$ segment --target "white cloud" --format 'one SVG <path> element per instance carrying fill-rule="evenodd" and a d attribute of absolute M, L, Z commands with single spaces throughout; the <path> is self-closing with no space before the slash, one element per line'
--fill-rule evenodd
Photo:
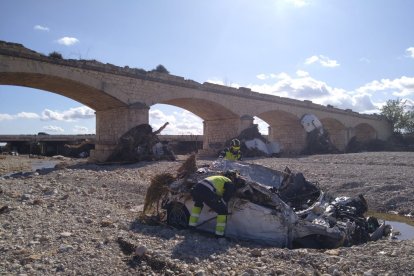
<path fill-rule="evenodd" d="M 95 133 L 95 131 L 89 131 L 89 129 L 87 127 L 83 126 L 75 125 L 72 130 L 74 133 L 85 134 Z"/>
<path fill-rule="evenodd" d="M 305 71 L 301 70 L 297 70 L 296 73 L 297 76 L 300 77 L 308 77 L 309 75 L 309 73 Z"/>
<path fill-rule="evenodd" d="M 33 28 L 35 29 L 33 30 L 44 31 L 48 32 L 50 29 L 47 27 L 40 25 L 35 25 Z"/>
<path fill-rule="evenodd" d="M 39 115 L 35 113 L 25 112 L 21 112 L 15 115 L 5 114 L 0 114 L 0 121 L 10 120 L 21 119 L 39 119 L 40 117 Z"/>
<path fill-rule="evenodd" d="M 363 57 L 358 60 L 361 62 L 366 63 L 370 63 L 371 62 L 368 58 L 364 57 Z"/>
<path fill-rule="evenodd" d="M 264 121 L 261 119 L 257 117 L 254 117 L 254 119 L 253 123 L 258 125 L 258 128 L 259 132 L 265 135 L 268 135 L 268 132 L 269 124 Z"/>
<path fill-rule="evenodd" d="M 365 93 L 381 91 L 388 91 L 392 93 L 392 95 L 399 97 L 403 97 L 414 96 L 414 77 L 409 77 L 403 76 L 400 78 L 392 80 L 388 79 L 375 80 L 357 89 L 358 92 Z"/>
<path fill-rule="evenodd" d="M 160 110 L 156 109 L 155 110 L 151 110 L 149 111 L 149 115 L 150 119 L 157 121 L 158 121 L 162 124 L 160 125 L 161 127 L 164 123 L 169 122 L 170 124 L 175 122 L 176 120 L 176 118 L 172 115 L 167 115 Z"/>
<path fill-rule="evenodd" d="M 315 63 L 319 63 L 321 66 L 326 67 L 332 68 L 340 66 L 340 64 L 335 60 L 331 59 L 328 57 L 321 55 L 317 56 L 315 55 L 310 57 L 305 60 L 305 64 L 308 65 Z"/>
<path fill-rule="evenodd" d="M 285 73 L 278 74 L 274 74 L 272 73 L 270 74 L 260 74 L 256 76 L 258 79 L 263 80 L 270 79 L 283 78 L 285 77 Z M 239 87 L 241 86 L 236 84 L 232 87 Z"/>
<path fill-rule="evenodd" d="M 43 128 L 44 130 L 49 132 L 60 133 L 64 132 L 64 129 L 58 126 L 57 126 L 47 125 L 49 126 L 44 126 Z"/>
<path fill-rule="evenodd" d="M 80 107 L 74 108 L 70 108 L 70 109 L 62 112 L 49 110 L 50 109 L 46 109 L 42 112 L 41 119 L 43 120 L 47 120 L 68 121 L 73 121 L 77 119 L 90 119 L 95 117 L 95 115 L 94 110 L 89 108 L 90 107 L 82 106 Z"/>
<path fill-rule="evenodd" d="M 7 114 L 0 114 L 0 121 L 12 120 L 15 118 L 11 115 Z"/>
<path fill-rule="evenodd" d="M 154 130 L 159 129 L 165 122 L 169 122 L 168 126 L 162 131 L 162 134 L 188 135 L 190 134 L 197 135 L 203 133 L 203 126 L 202 121 L 199 117 L 188 111 L 183 109 L 179 109 L 171 115 L 167 115 L 159 109 L 151 109 L 149 113 L 150 113 L 150 123 Z"/>
<path fill-rule="evenodd" d="M 299 7 L 303 7 L 308 5 L 309 3 L 309 1 L 307 0 L 284 0 L 287 2 L 294 5 L 294 6 Z"/>
<path fill-rule="evenodd" d="M 70 122 L 74 121 L 78 119 L 88 119 L 95 118 L 94 110 L 90 109 L 91 108 L 84 106 L 80 106 L 82 107 L 71 108 L 68 110 L 62 112 L 49 110 L 50 109 L 45 109 L 40 115 L 36 113 L 30 112 L 21 112 L 15 115 L 5 114 L 0 114 L 0 121 L 8 120 L 23 119 L 39 119 L 45 121 L 49 120 L 64 121 Z"/>
<path fill-rule="evenodd" d="M 276 82 L 259 85 L 256 84 L 247 86 L 252 89 L 252 91 L 301 100 L 309 100 L 317 104 L 325 105 L 329 104 L 342 109 L 351 109 L 358 112 L 369 113 L 378 112 L 378 105 L 372 101 L 371 92 L 369 92 L 364 89 L 349 91 L 342 89 L 329 86 L 327 83 L 314 79 L 306 72 L 300 70 L 296 72 L 297 77 L 292 77 L 285 73 L 277 74 L 279 77 Z"/>
<path fill-rule="evenodd" d="M 256 76 L 257 78 L 261 80 L 265 80 L 268 79 L 268 75 L 262 74 L 260 74 Z"/>
<path fill-rule="evenodd" d="M 409 57 L 414 58 L 414 47 L 410 47 L 406 49 L 406 52 Z"/>
<path fill-rule="evenodd" d="M 21 112 L 17 114 L 16 117 L 22 119 L 38 119 L 41 117 L 38 114 L 29 112 Z"/>
<path fill-rule="evenodd" d="M 77 38 L 71 37 L 63 37 L 57 40 L 58 43 L 63 45 L 68 46 L 75 45 L 73 44 L 79 43 L 79 40 Z"/>

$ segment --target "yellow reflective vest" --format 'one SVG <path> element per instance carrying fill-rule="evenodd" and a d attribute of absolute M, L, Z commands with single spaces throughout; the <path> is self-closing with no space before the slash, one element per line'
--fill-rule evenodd
<path fill-rule="evenodd" d="M 233 161 L 240 160 L 241 158 L 241 151 L 239 150 L 232 150 L 232 148 L 229 148 L 231 149 L 225 151 L 225 154 L 224 159 L 225 159 Z"/>
<path fill-rule="evenodd" d="M 216 190 L 216 194 L 222 197 L 225 191 L 224 186 L 226 182 L 230 182 L 231 184 L 231 180 L 228 178 L 224 176 L 216 175 L 218 176 L 211 176 L 206 178 L 206 180 L 210 182 L 214 187 Z"/>

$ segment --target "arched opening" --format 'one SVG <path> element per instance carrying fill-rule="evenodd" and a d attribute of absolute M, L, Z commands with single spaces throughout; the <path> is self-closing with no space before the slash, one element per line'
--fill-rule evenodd
<path fill-rule="evenodd" d="M 164 104 L 154 104 L 149 111 L 149 123 L 155 131 L 168 122 L 167 127 L 159 134 L 160 140 L 168 144 L 175 154 L 187 154 L 193 152 L 197 152 L 203 148 L 203 121 L 201 118 L 189 111 L 175 106 Z"/>
<path fill-rule="evenodd" d="M 371 126 L 365 123 L 361 123 L 356 126 L 354 130 L 354 133 L 357 141 L 362 142 L 366 142 L 370 140 L 375 139 L 377 138 L 377 134 L 374 128 Z"/>
<path fill-rule="evenodd" d="M 22 134 L 36 134 L 40 133 L 69 135 L 82 134 L 94 134 L 96 126 L 95 115 L 94 110 L 72 99 L 52 92 L 27 87 L 4 85 L 0 85 L 0 134 L 3 135 L 13 134 L 17 135 Z"/>
<path fill-rule="evenodd" d="M 330 139 L 332 143 L 337 149 L 342 151 L 345 149 L 346 145 L 346 135 L 347 135 L 345 126 L 342 123 L 335 119 L 329 118 L 323 118 L 325 119 L 321 119 L 321 124 L 322 122 L 323 127 L 329 134 Z"/>
<path fill-rule="evenodd" d="M 30 73 L 0 73 L 0 85 L 11 85 L 34 88 L 55 93 L 71 99 L 87 106 L 97 111 L 123 107 L 127 105 L 104 91 L 106 85 L 103 81 L 98 88 L 92 86 L 99 86 L 94 79 L 90 79 L 87 75 L 81 75 L 77 76 L 84 82 L 79 82 L 66 78 L 58 77 L 50 74 Z"/>
<path fill-rule="evenodd" d="M 193 113 L 185 109 L 165 104 L 156 104 L 150 107 L 149 114 L 149 123 L 153 128 L 155 130 L 159 128 L 167 122 L 169 123 L 167 127 L 163 130 L 161 134 L 168 135 L 203 135 L 203 120 L 199 117 Z"/>
<path fill-rule="evenodd" d="M 240 130 L 241 121 L 239 116 L 221 105 L 210 101 L 194 98 L 178 98 L 165 101 L 158 104 L 163 104 L 181 108 L 192 113 L 192 114 L 183 113 L 186 115 L 193 115 L 197 116 L 202 120 L 203 150 L 207 151 L 210 153 L 214 153 L 224 147 L 226 141 L 233 137 L 237 136 Z M 194 117 L 188 116 L 191 121 L 187 121 L 187 124 L 191 122 L 194 126 L 193 128 L 199 129 L 195 123 Z M 183 125 L 183 122 L 179 123 Z M 192 127 L 187 125 L 186 127 Z"/>
<path fill-rule="evenodd" d="M 306 134 L 302 127 L 300 123 L 300 119 L 296 115 L 283 111 L 277 110 L 262 113 L 257 115 L 259 117 L 269 125 L 268 139 L 273 142 L 277 142 L 280 144 L 282 152 L 287 153 L 298 153 L 305 147 Z"/>
<path fill-rule="evenodd" d="M 3 138 L 0 144 L 2 151 L 16 152 L 20 154 L 53 155 L 63 155 L 73 157 L 86 157 L 94 147 L 93 141 L 96 130 L 96 116 L 94 110 L 76 101 L 61 95 L 38 89 L 18 86 L 0 85 L 0 134 Z"/>
<path fill-rule="evenodd" d="M 269 124 L 265 121 L 258 117 L 254 116 L 254 120 L 253 123 L 258 125 L 258 129 L 261 135 L 268 137 L 269 133 Z"/>

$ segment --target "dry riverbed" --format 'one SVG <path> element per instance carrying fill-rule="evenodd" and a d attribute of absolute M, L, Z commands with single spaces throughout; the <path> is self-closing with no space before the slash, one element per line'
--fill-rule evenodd
<path fill-rule="evenodd" d="M 58 169 L 16 178 L 0 178 L 0 275 L 205 275 L 414 275 L 414 240 L 394 240 L 386 239 L 357 246 L 327 250 L 270 248 L 247 242 L 222 240 L 217 240 L 210 236 L 185 230 L 177 230 L 164 225 L 152 225 L 137 219 L 151 178 L 161 172 L 175 173 L 182 161 L 141 162 L 136 164 L 101 166 L 90 164 L 77 164 L 77 160 L 65 159 L 59 161 Z M 364 195 L 372 211 L 394 212 L 406 215 L 414 213 L 414 153 L 388 153 L 367 153 L 336 155 L 318 155 L 300 158 L 258 158 L 244 161 L 263 165 L 281 171 L 287 166 L 294 171 L 303 173 L 308 180 L 317 181 L 322 189 L 336 195 Z M 8 156 L 0 160 L 0 175 L 13 171 L 30 169 L 30 159 L 23 156 Z M 212 163 L 212 160 L 198 160 L 199 165 Z"/>

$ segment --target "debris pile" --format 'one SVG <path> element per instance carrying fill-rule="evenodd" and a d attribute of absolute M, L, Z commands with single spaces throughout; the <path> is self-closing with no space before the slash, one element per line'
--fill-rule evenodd
<path fill-rule="evenodd" d="M 280 152 L 280 145 L 276 142 L 270 142 L 259 132 L 257 123 L 244 130 L 235 138 L 241 141 L 241 150 L 244 157 L 262 157 L 260 156 L 271 157 L 277 156 Z M 230 144 L 230 140 L 225 144 Z"/>
<path fill-rule="evenodd" d="M 329 132 L 325 129 L 319 119 L 315 115 L 311 114 L 306 114 L 301 118 L 301 123 L 303 127 L 307 133 L 306 140 L 306 145 L 301 154 L 309 155 L 314 154 L 339 153 L 339 150 L 335 147 L 330 138 Z"/>
<path fill-rule="evenodd" d="M 379 139 L 373 139 L 363 140 L 363 141 L 359 139 L 355 136 L 351 138 L 346 147 L 344 151 L 348 153 L 367 152 L 394 151 L 414 151 L 414 133 L 407 133 L 403 134 L 399 133 L 394 133 L 388 138 L 387 142 Z"/>
<path fill-rule="evenodd" d="M 201 180 L 208 176 L 220 174 L 229 169 L 238 171 L 247 181 L 247 185 L 237 191 L 236 195 L 229 201 L 227 225 L 225 235 L 229 238 L 253 241 L 273 246 L 295 248 L 301 247 L 316 248 L 335 248 L 341 246 L 349 246 L 379 239 L 390 232 L 390 227 L 374 218 L 365 218 L 364 213 L 369 209 L 363 195 L 354 198 L 344 197 L 334 197 L 321 190 L 317 184 L 306 180 L 302 173 L 294 173 L 288 167 L 283 171 L 274 170 L 255 164 L 250 164 L 219 159 L 210 166 L 201 167 L 195 171 L 195 157 L 191 156 L 183 165 L 175 176 L 163 174 L 153 179 L 146 198 L 146 204 L 153 206 L 152 210 L 157 210 L 157 217 L 175 227 L 186 228 L 189 220 L 189 211 L 194 205 L 190 193 L 191 187 Z M 205 207 L 199 217 L 199 223 L 195 229 L 214 233 L 214 220 L 217 214 Z M 159 191 L 158 196 L 154 197 L 155 190 Z"/>
<path fill-rule="evenodd" d="M 120 138 L 119 142 L 114 151 L 105 162 L 131 162 L 148 161 L 165 159 L 166 160 L 175 160 L 176 158 L 174 154 L 166 143 L 162 143 L 159 139 L 157 135 L 166 127 L 168 123 L 166 123 L 157 131 L 153 132 L 151 126 L 147 124 L 141 124 L 131 129 Z"/>
<path fill-rule="evenodd" d="M 78 144 L 65 144 L 64 147 L 68 150 L 65 154 L 66 156 L 70 156 L 84 158 L 88 157 L 90 154 L 90 150 L 93 150 L 95 147 L 95 142 L 88 139 L 86 139 L 84 140 Z"/>

